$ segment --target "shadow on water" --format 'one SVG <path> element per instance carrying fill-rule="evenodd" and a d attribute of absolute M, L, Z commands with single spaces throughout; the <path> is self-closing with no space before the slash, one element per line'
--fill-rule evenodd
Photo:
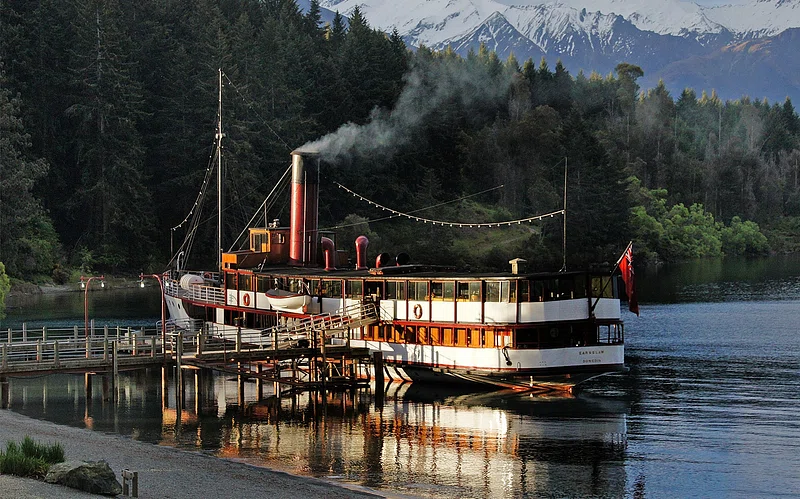
<path fill-rule="evenodd" d="M 775 300 L 800 299 L 800 255 L 782 255 L 771 257 L 710 259 L 637 269 L 637 285 L 640 303 L 673 303 L 751 300 Z"/>

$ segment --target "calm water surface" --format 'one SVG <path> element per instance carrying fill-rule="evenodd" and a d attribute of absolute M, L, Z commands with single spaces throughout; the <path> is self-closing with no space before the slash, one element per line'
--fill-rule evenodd
<path fill-rule="evenodd" d="M 597 379 L 575 397 L 537 397 L 507 392 L 471 393 L 413 385 L 391 385 L 382 401 L 367 391 L 275 398 L 268 387 L 259 403 L 254 383 L 245 383 L 241 395 L 236 380 L 223 377 L 188 379 L 186 409 L 176 410 L 174 385 L 168 380 L 164 398 L 161 370 L 122 375 L 117 404 L 106 400 L 109 391 L 97 380 L 90 404 L 86 404 L 82 375 L 12 380 L 12 410 L 64 424 L 87 427 L 151 442 L 194 449 L 298 473 L 361 484 L 391 492 L 430 497 L 791 497 L 800 496 L 800 334 L 800 258 L 773 258 L 750 261 L 706 262 L 639 272 L 641 318 L 625 312 L 628 374 Z M 117 298 L 105 298 L 108 306 L 100 306 L 99 293 L 91 316 L 157 320 L 160 312 L 157 294 L 130 294 L 118 299 L 136 303 L 130 314 L 115 306 Z M 14 310 L 2 327 L 16 320 L 69 321 L 69 312 L 60 317 L 46 306 L 28 304 Z M 73 323 L 83 321 L 83 296 L 79 296 Z"/>

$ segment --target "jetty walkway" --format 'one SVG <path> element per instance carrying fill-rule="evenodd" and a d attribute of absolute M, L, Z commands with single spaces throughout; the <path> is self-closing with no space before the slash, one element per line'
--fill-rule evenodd
<path fill-rule="evenodd" d="M 208 369 L 275 384 L 276 394 L 284 388 L 295 390 L 323 388 L 339 385 L 353 386 L 364 383 L 369 371 L 363 367 L 373 360 L 366 348 L 353 348 L 350 344 L 352 331 L 379 320 L 374 303 L 365 302 L 331 313 L 306 318 L 284 320 L 269 329 L 257 330 L 236 326 L 226 326 L 194 320 L 158 322 L 153 327 L 131 326 L 106 326 L 84 330 L 78 326 L 70 328 L 9 329 L 0 333 L 0 380 L 5 402 L 8 378 L 59 373 L 83 373 L 87 375 L 87 386 L 91 374 L 110 374 L 114 383 L 120 371 L 153 367 L 177 367 L 177 382 L 182 386 L 183 370 L 188 369 Z"/>

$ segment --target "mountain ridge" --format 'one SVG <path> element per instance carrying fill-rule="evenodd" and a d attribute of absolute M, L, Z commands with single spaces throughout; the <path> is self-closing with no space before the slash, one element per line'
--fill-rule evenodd
<path fill-rule="evenodd" d="M 800 85 L 786 75 L 800 71 L 792 56 L 780 82 L 771 84 L 762 76 L 778 63 L 767 52 L 757 50 L 748 55 L 746 65 L 741 55 L 738 59 L 749 71 L 732 74 L 723 70 L 713 75 L 695 65 L 713 61 L 713 68 L 732 57 L 731 47 L 758 40 L 765 40 L 780 53 L 789 53 L 791 36 L 779 36 L 787 31 L 800 28 L 800 0 L 753 0 L 740 4 L 703 7 L 685 0 L 597 0 L 588 5 L 585 0 L 411 0 L 400 10 L 389 0 L 375 0 L 368 4 L 355 0 L 322 0 L 321 6 L 348 15 L 357 4 L 373 27 L 388 32 L 396 29 L 410 47 L 424 46 L 438 50 L 450 47 L 461 56 L 476 50 L 483 44 L 503 58 L 513 53 L 518 60 L 545 58 L 553 64 L 558 58 L 571 73 L 596 71 L 605 75 L 621 62 L 637 63 L 644 71 L 643 86 L 653 86 L 662 78 L 673 93 L 700 81 L 712 86 L 697 91 L 716 89 L 722 98 L 735 99 L 745 95 L 779 101 L 788 96 L 800 96 Z"/>

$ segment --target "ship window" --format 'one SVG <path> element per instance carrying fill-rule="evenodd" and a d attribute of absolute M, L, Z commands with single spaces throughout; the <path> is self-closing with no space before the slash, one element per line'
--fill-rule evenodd
<path fill-rule="evenodd" d="M 409 290 L 408 294 L 410 300 L 422 301 L 426 301 L 428 298 L 428 283 L 424 281 L 409 281 Z"/>
<path fill-rule="evenodd" d="M 388 281 L 386 284 L 386 295 L 387 299 L 404 300 L 405 298 L 405 281 Z"/>
<path fill-rule="evenodd" d="M 567 278 L 563 278 L 558 280 L 559 285 L 558 290 L 558 299 L 564 300 L 565 299 L 570 299 L 574 298 L 575 290 L 575 283 L 574 279 Z"/>
<path fill-rule="evenodd" d="M 473 282 L 458 282 L 458 301 L 464 301 L 479 302 L 481 298 L 481 281 L 475 281 Z"/>
<path fill-rule="evenodd" d="M 225 276 L 225 285 L 227 289 L 235 289 L 237 288 L 236 281 L 236 274 L 234 273 L 226 273 Z"/>
<path fill-rule="evenodd" d="M 540 302 L 544 300 L 545 294 L 545 281 L 532 281 L 531 284 L 532 289 L 531 290 L 531 301 Z"/>
<path fill-rule="evenodd" d="M 363 285 L 362 281 L 358 280 L 347 280 L 345 287 L 345 294 L 346 298 L 350 298 L 361 299 L 363 292 Z"/>
<path fill-rule="evenodd" d="M 239 275 L 239 290 L 252 291 L 252 275 Z"/>
<path fill-rule="evenodd" d="M 500 282 L 486 282 L 486 302 L 500 302 Z"/>
<path fill-rule="evenodd" d="M 270 289 L 270 281 L 269 277 L 265 276 L 256 276 L 256 287 L 257 287 L 256 291 L 263 293 Z"/>
<path fill-rule="evenodd" d="M 591 282 L 592 284 L 592 297 L 613 298 L 613 287 L 611 284 L 611 278 L 606 276 L 601 277 L 593 277 Z"/>
<path fill-rule="evenodd" d="M 455 282 L 431 282 L 431 293 L 434 300 L 445 301 L 453 301 L 455 292 Z"/>
<path fill-rule="evenodd" d="M 587 298 L 586 283 L 586 275 L 576 275 L 574 278 L 574 289 L 573 298 Z"/>
<path fill-rule="evenodd" d="M 311 279 L 309 282 L 309 286 L 310 294 L 315 295 L 316 295 L 320 294 L 321 290 L 320 285 L 321 287 L 321 281 L 318 279 Z"/>
<path fill-rule="evenodd" d="M 521 302 L 528 302 L 532 301 L 530 291 L 530 282 L 526 280 L 522 281 L 518 281 L 519 294 Z"/>
<path fill-rule="evenodd" d="M 553 301 L 559 299 L 559 283 L 558 279 L 550 279 L 542 282 L 544 290 L 544 301 Z"/>
<path fill-rule="evenodd" d="M 455 296 L 455 282 L 444 282 L 444 301 L 453 301 Z"/>
<path fill-rule="evenodd" d="M 321 296 L 329 297 L 334 298 L 341 298 L 342 294 L 341 281 L 337 280 L 324 280 L 323 283 Z"/>
<path fill-rule="evenodd" d="M 511 284 L 516 284 L 508 281 L 487 281 L 486 286 L 486 302 L 501 302 L 508 303 L 511 299 Z M 513 301 L 516 301 L 516 289 L 514 289 Z"/>

